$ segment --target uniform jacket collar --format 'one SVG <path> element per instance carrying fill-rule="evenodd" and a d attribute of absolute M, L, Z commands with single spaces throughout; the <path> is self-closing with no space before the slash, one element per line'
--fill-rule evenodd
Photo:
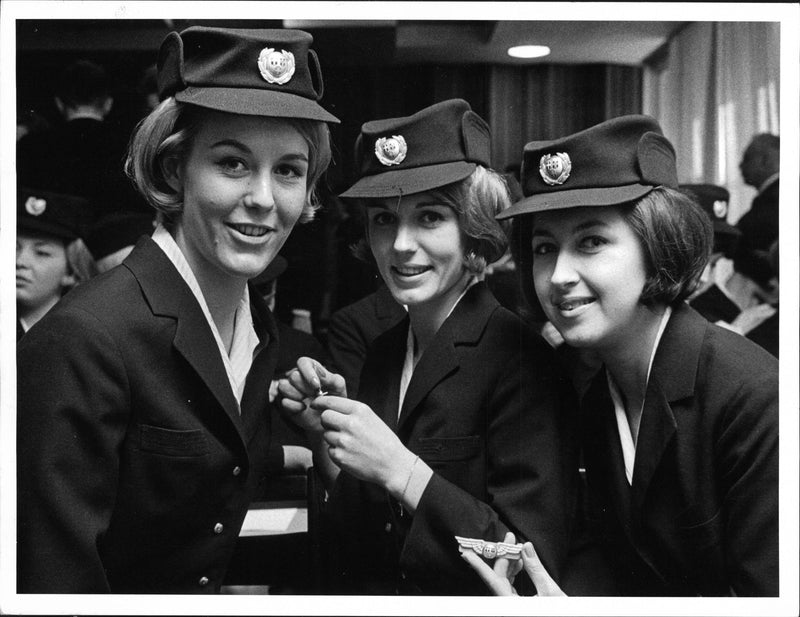
<path fill-rule="evenodd" d="M 500 305 L 491 293 L 485 283 L 477 283 L 469 289 L 440 328 L 417 364 L 408 387 L 398 420 L 396 403 L 387 405 L 383 419 L 392 427 L 396 425 L 398 434 L 415 414 L 420 403 L 431 390 L 447 376 L 459 369 L 462 353 L 480 339 L 492 314 Z M 405 352 L 408 329 L 410 322 L 408 316 L 383 337 L 386 350 L 391 350 L 391 373 L 398 382 Z M 393 401 L 398 401 L 399 387 L 392 389 Z"/>
<path fill-rule="evenodd" d="M 199 375 L 237 428 L 246 444 L 247 424 L 257 420 L 257 414 L 252 412 L 252 406 L 268 399 L 269 379 L 250 379 L 254 375 L 264 375 L 264 370 L 272 372 L 277 356 L 277 333 L 274 320 L 266 305 L 254 289 L 250 289 L 251 309 L 255 328 L 261 342 L 257 348 L 257 354 L 250 372 L 242 401 L 242 414 L 233 393 L 214 337 L 203 313 L 190 289 L 164 253 L 149 236 L 139 240 L 134 250 L 123 263 L 136 279 L 154 315 L 172 318 L 177 321 L 173 345 Z M 261 350 L 266 345 L 270 350 Z"/>

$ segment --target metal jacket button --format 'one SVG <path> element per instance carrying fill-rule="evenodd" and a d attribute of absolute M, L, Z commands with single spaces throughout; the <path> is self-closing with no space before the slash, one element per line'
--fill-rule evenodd
<path fill-rule="evenodd" d="M 216 534 L 221 534 L 224 528 L 223 524 L 219 523 L 216 523 L 214 527 L 214 533 Z"/>

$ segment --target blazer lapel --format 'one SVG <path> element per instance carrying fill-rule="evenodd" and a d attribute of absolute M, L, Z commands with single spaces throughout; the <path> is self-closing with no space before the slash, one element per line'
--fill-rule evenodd
<path fill-rule="evenodd" d="M 636 508 L 641 507 L 653 477 L 669 444 L 676 432 L 675 403 L 693 395 L 701 345 L 708 322 L 685 303 L 675 308 L 666 327 L 655 356 L 648 385 L 637 444 L 633 483 L 633 503 Z"/>
<path fill-rule="evenodd" d="M 470 288 L 440 328 L 430 345 L 423 354 L 414 371 L 405 396 L 398 423 L 398 433 L 414 414 L 420 403 L 430 391 L 446 377 L 459 369 L 459 345 L 477 342 L 483 332 L 491 314 L 499 305 L 489 291 L 485 283 L 477 283 Z"/>
<path fill-rule="evenodd" d="M 124 263 L 136 278 L 154 314 L 174 318 L 177 322 L 173 346 L 187 361 L 202 379 L 236 427 L 243 439 L 241 418 L 237 401 L 232 391 L 219 350 L 209 325 L 194 295 L 169 259 L 150 237 L 141 239 Z"/>

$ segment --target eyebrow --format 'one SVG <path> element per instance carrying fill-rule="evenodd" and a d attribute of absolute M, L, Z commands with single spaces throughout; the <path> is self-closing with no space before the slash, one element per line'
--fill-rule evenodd
<path fill-rule="evenodd" d="M 216 142 L 211 145 L 211 149 L 222 147 L 233 147 L 248 153 L 252 153 L 252 150 L 244 143 L 234 139 L 224 139 Z M 299 153 L 289 153 L 281 157 L 282 160 L 298 160 L 308 162 L 308 157 L 306 154 L 298 152 Z"/>
<path fill-rule="evenodd" d="M 425 207 L 433 207 L 431 206 L 448 208 L 451 207 L 447 205 L 438 201 L 431 202 L 422 202 L 415 204 L 414 208 L 417 209 Z M 374 208 L 389 209 L 389 207 L 383 203 L 377 202 L 373 202 L 365 204 L 365 208 Z"/>
<path fill-rule="evenodd" d="M 593 219 L 587 221 L 581 222 L 572 229 L 572 233 L 577 233 L 595 227 L 608 227 L 608 224 L 598 219 Z M 552 233 L 547 230 L 546 228 L 542 229 L 534 227 L 532 234 L 534 237 L 539 236 L 552 236 Z"/>

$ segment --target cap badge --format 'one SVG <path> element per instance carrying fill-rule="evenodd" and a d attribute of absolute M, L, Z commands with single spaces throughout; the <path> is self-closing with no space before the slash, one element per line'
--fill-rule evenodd
<path fill-rule="evenodd" d="M 43 199 L 32 196 L 26 200 L 25 204 L 25 208 L 28 213 L 33 216 L 39 216 L 45 212 L 47 202 Z"/>
<path fill-rule="evenodd" d="M 728 205 L 726 201 L 722 200 L 718 200 L 713 203 L 713 209 L 714 215 L 718 218 L 722 219 L 727 216 Z"/>
<path fill-rule="evenodd" d="M 375 149 L 376 156 L 383 165 L 388 166 L 400 164 L 405 158 L 408 150 L 406 142 L 403 136 L 393 136 L 389 138 L 382 137 L 376 140 Z"/>
<path fill-rule="evenodd" d="M 557 153 L 555 154 L 546 154 L 541 157 L 539 169 L 540 174 L 545 183 L 549 185 L 559 185 L 564 183 L 569 177 L 571 170 L 571 160 L 567 153 Z"/>
<path fill-rule="evenodd" d="M 262 76 L 267 82 L 274 84 L 285 84 L 291 79 L 295 71 L 295 61 L 293 53 L 284 50 L 278 51 L 272 48 L 264 48 L 259 55 L 258 66 Z"/>

